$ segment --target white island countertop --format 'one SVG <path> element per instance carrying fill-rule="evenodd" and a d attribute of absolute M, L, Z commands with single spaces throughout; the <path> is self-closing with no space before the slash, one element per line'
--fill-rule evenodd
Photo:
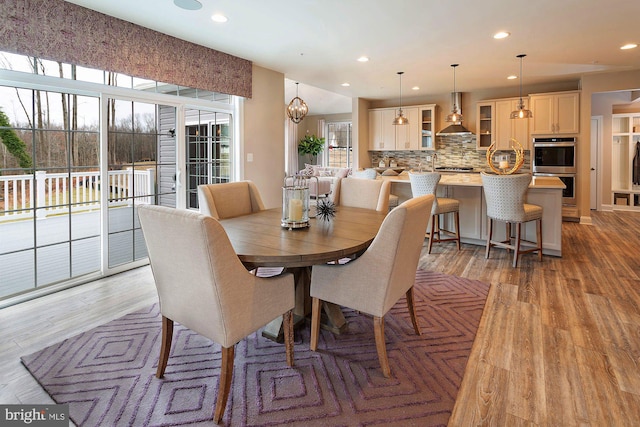
<path fill-rule="evenodd" d="M 441 175 L 439 185 L 461 186 L 482 187 L 481 177 L 479 173 L 447 173 Z M 529 188 L 542 189 L 564 189 L 565 187 L 564 183 L 557 177 L 537 176 L 533 176 Z M 409 183 L 409 175 L 399 175 L 395 176 L 380 176 L 377 178 L 393 182 L 403 183 L 404 182 Z"/>

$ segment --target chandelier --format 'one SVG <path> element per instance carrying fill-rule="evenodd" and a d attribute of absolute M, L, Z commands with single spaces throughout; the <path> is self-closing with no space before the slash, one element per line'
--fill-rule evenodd
<path fill-rule="evenodd" d="M 296 81 L 296 97 L 293 98 L 288 105 L 287 110 L 287 114 L 290 119 L 295 123 L 299 123 L 307 115 L 308 111 L 308 107 L 306 103 L 298 96 L 298 87 L 299 83 Z"/>

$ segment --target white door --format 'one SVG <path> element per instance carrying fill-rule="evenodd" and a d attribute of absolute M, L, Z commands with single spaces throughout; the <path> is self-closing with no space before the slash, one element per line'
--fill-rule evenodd
<path fill-rule="evenodd" d="M 596 116 L 591 118 L 591 129 L 590 136 L 591 134 L 590 149 L 590 210 L 597 210 L 599 205 L 598 200 L 598 177 L 599 173 L 598 162 L 602 136 L 602 116 Z"/>

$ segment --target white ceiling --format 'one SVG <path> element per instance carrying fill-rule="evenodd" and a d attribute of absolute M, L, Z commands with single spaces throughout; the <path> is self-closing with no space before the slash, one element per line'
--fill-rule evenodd
<path fill-rule="evenodd" d="M 619 50 L 626 43 L 640 43 L 640 0 L 457 0 L 200 0 L 203 6 L 199 11 L 179 9 L 172 0 L 67 0 L 74 3 L 183 39 L 250 60 L 263 67 L 282 72 L 287 80 L 285 102 L 295 96 L 295 81 L 299 82 L 300 97 L 306 100 L 313 114 L 351 112 L 351 98 L 356 97 L 377 100 L 398 98 L 400 89 L 397 71 L 404 71 L 402 82 L 403 97 L 416 97 L 453 91 L 452 63 L 459 63 L 456 72 L 456 90 L 462 92 L 518 85 L 520 80 L 506 80 L 509 74 L 519 75 L 518 53 L 528 54 L 523 63 L 523 85 L 549 82 L 578 80 L 582 74 L 620 70 L 640 69 L 640 49 Z M 228 22 L 221 24 L 213 23 L 209 16 L 217 12 L 227 15 Z M 500 30 L 509 31 L 511 36 L 502 40 L 494 40 L 491 35 Z M 364 64 L 355 60 L 363 54 L 371 60 Z M 341 87 L 344 82 L 350 83 L 350 87 Z"/>

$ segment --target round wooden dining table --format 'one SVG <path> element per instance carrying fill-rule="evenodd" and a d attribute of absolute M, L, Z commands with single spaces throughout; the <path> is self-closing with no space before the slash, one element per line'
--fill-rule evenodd
<path fill-rule="evenodd" d="M 328 221 L 312 218 L 309 227 L 290 230 L 281 226 L 281 216 L 282 210 L 278 208 L 261 211 L 247 215 L 220 220 L 239 258 L 248 270 L 260 267 L 281 267 L 293 273 L 295 278 L 296 300 L 294 315 L 300 320 L 309 315 L 311 310 L 311 301 L 309 290 L 312 266 L 358 255 L 365 251 L 375 237 L 387 213 L 372 210 L 342 206 L 336 206 L 336 216 Z M 346 326 L 346 322 L 339 307 L 325 303 L 324 308 L 324 328 L 339 334 Z M 276 340 L 281 336 L 281 318 L 267 325 L 263 331 L 263 336 Z"/>

